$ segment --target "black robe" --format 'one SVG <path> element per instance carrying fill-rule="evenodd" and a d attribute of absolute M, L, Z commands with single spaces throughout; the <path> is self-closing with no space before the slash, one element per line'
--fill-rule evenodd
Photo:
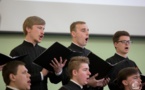
<path fill-rule="evenodd" d="M 25 41 L 23 43 L 16 47 L 10 52 L 10 56 L 18 56 L 27 54 L 27 56 L 22 60 L 26 65 L 26 69 L 27 67 L 28 71 L 31 75 L 31 90 L 48 90 L 47 87 L 47 77 L 49 77 L 49 78 L 52 83 L 56 83 L 60 82 L 61 78 L 60 80 L 60 76 L 57 76 L 53 73 L 49 73 L 46 77 L 45 76 L 43 81 L 42 81 L 40 72 L 42 69 L 43 68 L 39 66 L 33 63 L 33 62 L 35 59 L 37 57 L 46 49 L 42 47 L 37 44 L 34 47 L 33 44 Z"/>
<path fill-rule="evenodd" d="M 60 88 L 59 90 L 82 90 L 80 86 L 71 81 L 69 81 L 68 84 L 65 85 Z"/>
<path fill-rule="evenodd" d="M 87 56 L 91 51 L 85 48 L 82 48 L 72 43 L 71 44 L 68 48 L 73 51 L 81 53 L 81 56 Z M 70 79 L 67 71 L 67 68 L 64 68 L 62 75 L 62 84 L 65 85 L 69 82 Z M 102 87 L 98 87 L 94 88 L 89 86 L 88 88 L 88 86 L 84 86 L 84 90 L 103 90 L 103 88 Z"/>
<path fill-rule="evenodd" d="M 130 60 L 129 58 L 125 58 L 117 54 L 113 54 L 115 55 L 105 60 L 111 64 L 115 64 L 120 62 L 124 60 L 126 60 L 121 64 L 119 65 L 112 69 L 112 70 L 109 75 L 110 81 L 108 85 L 110 90 L 121 90 L 118 88 L 120 87 L 116 85 L 115 80 L 119 71 L 124 68 L 129 67 L 133 67 L 138 68 L 134 61 Z"/>

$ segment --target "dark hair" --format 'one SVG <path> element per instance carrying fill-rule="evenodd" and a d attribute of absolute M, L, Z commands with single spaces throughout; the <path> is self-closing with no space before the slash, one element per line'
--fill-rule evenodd
<path fill-rule="evenodd" d="M 70 32 L 75 31 L 77 23 L 78 24 L 86 24 L 86 22 L 82 21 L 75 21 L 77 22 L 73 22 L 70 26 Z"/>
<path fill-rule="evenodd" d="M 113 39 L 113 43 L 118 42 L 119 38 L 122 36 L 129 36 L 130 38 L 130 34 L 126 31 L 122 31 L 124 30 L 120 31 L 117 31 L 114 35 L 112 39 Z"/>
<path fill-rule="evenodd" d="M 137 68 L 133 67 L 129 67 L 125 68 L 119 71 L 119 72 L 115 81 L 116 83 L 120 88 L 120 89 L 124 89 L 124 84 L 123 86 L 122 81 L 127 79 L 129 76 L 139 73 L 139 70 Z"/>
<path fill-rule="evenodd" d="M 72 77 L 72 72 L 74 69 L 77 70 L 79 69 L 81 64 L 84 63 L 90 64 L 89 63 L 89 59 L 87 57 L 83 56 L 76 56 L 72 57 L 68 64 L 68 73 L 71 79 Z"/>
<path fill-rule="evenodd" d="M 9 75 L 12 74 L 16 75 L 18 70 L 18 66 L 21 65 L 25 65 L 23 62 L 19 61 L 13 61 L 9 62 L 3 67 L 2 72 L 3 79 L 6 85 L 9 85 L 11 80 L 10 81 Z"/>
<path fill-rule="evenodd" d="M 27 33 L 26 28 L 32 28 L 33 25 L 45 25 L 45 21 L 41 18 L 37 16 L 31 16 L 27 18 L 26 19 L 23 24 L 23 31 L 26 36 Z"/>

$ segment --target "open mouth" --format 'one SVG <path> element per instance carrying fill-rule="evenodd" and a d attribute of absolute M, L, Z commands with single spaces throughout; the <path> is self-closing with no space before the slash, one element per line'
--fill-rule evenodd
<path fill-rule="evenodd" d="M 31 80 L 27 81 L 27 83 L 31 85 L 31 81 L 29 81 Z"/>
<path fill-rule="evenodd" d="M 139 84 L 140 90 L 141 90 L 143 86 L 141 83 L 140 86 Z"/>
<path fill-rule="evenodd" d="M 141 90 L 142 86 L 142 84 L 139 84 L 136 83 L 132 84 L 132 89 L 136 89 L 139 90 L 137 89 Z"/>
<path fill-rule="evenodd" d="M 124 48 L 127 50 L 130 48 L 126 47 Z"/>
<path fill-rule="evenodd" d="M 87 77 L 86 80 L 88 81 L 90 78 L 91 77 Z"/>
<path fill-rule="evenodd" d="M 38 36 L 40 37 L 41 40 L 44 36 L 45 35 L 43 35 Z"/>
<path fill-rule="evenodd" d="M 84 39 L 87 41 L 88 41 L 88 38 Z"/>

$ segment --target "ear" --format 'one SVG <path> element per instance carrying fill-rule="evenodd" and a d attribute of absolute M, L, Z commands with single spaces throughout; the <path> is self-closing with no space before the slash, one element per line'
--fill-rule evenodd
<path fill-rule="evenodd" d="M 114 47 L 117 47 L 117 44 L 119 43 L 115 42 L 114 43 Z"/>
<path fill-rule="evenodd" d="M 10 74 L 9 77 L 11 81 L 15 81 L 16 77 L 14 74 Z"/>
<path fill-rule="evenodd" d="M 29 27 L 26 27 L 27 34 L 28 33 L 31 31 Z"/>
<path fill-rule="evenodd" d="M 124 80 L 122 81 L 123 85 L 126 85 L 124 86 L 128 85 L 128 84 L 127 80 Z"/>
<path fill-rule="evenodd" d="M 76 76 L 77 74 L 77 70 L 73 70 L 72 72 L 73 76 Z"/>
<path fill-rule="evenodd" d="M 72 37 L 75 37 L 76 36 L 76 32 L 74 31 L 71 32 Z"/>

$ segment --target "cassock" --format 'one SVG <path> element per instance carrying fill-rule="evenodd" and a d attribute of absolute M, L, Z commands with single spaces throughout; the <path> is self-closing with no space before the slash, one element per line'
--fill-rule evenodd
<path fill-rule="evenodd" d="M 130 60 L 127 56 L 127 58 L 125 58 L 115 53 L 114 56 L 111 57 L 106 60 L 108 62 L 111 64 L 116 64 L 124 60 L 126 60 L 122 63 L 115 66 L 117 67 L 114 67 L 111 71 L 109 75 L 110 81 L 108 85 L 110 90 L 120 90 L 118 86 L 117 86 L 115 82 L 114 82 L 120 70 L 127 67 L 133 67 L 138 68 L 134 61 Z"/>

